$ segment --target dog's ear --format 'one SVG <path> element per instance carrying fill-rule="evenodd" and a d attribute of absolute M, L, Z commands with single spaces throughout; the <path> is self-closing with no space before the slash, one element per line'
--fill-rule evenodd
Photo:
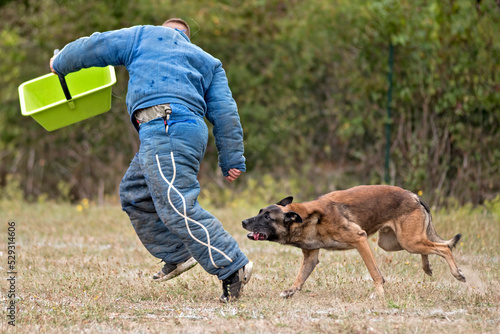
<path fill-rule="evenodd" d="M 288 205 L 288 204 L 292 203 L 293 199 L 293 198 L 294 197 L 290 196 L 288 197 L 287 197 L 278 202 L 277 205 L 284 206 Z"/>
<path fill-rule="evenodd" d="M 296 223 L 302 223 L 303 221 L 300 215 L 295 212 L 291 211 L 284 214 L 284 222 L 287 224 L 289 224 L 293 222 Z"/>

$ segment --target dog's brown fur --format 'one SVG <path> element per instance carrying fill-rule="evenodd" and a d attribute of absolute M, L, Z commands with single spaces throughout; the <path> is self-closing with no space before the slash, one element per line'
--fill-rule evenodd
<path fill-rule="evenodd" d="M 379 185 L 381 186 L 359 186 L 346 190 L 332 192 L 310 202 L 292 203 L 293 197 L 287 197 L 275 205 L 271 205 L 261 210 L 257 216 L 242 221 L 243 227 L 249 231 L 248 238 L 255 240 L 267 240 L 298 247 L 302 249 L 304 257 L 298 276 L 291 288 L 282 292 L 282 297 L 290 297 L 302 288 L 303 284 L 319 262 L 318 257 L 320 249 L 335 250 L 357 249 L 374 281 L 377 292 L 382 296 L 384 280 L 378 268 L 367 240 L 370 235 L 379 232 L 378 245 L 386 251 L 398 251 L 404 249 L 411 253 L 421 254 L 423 271 L 429 275 L 433 275 L 428 259 L 428 255 L 437 254 L 446 260 L 454 277 L 460 281 L 465 282 L 465 277 L 455 263 L 451 250 L 461 238 L 460 234 L 447 241 L 440 238 L 433 227 L 429 208 L 418 196 L 406 190 L 396 187 Z"/>

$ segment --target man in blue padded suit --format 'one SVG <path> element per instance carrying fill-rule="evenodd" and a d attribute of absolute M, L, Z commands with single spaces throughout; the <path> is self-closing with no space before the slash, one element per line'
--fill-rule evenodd
<path fill-rule="evenodd" d="M 226 302 L 239 297 L 244 285 L 249 281 L 253 265 L 241 251 L 237 243 L 224 229 L 221 223 L 212 215 L 201 208 L 197 200 L 200 190 L 197 179 L 200 163 L 204 155 L 208 138 L 208 131 L 204 120 L 205 116 L 213 125 L 213 132 L 219 156 L 219 165 L 228 182 L 236 180 L 245 169 L 245 159 L 243 155 L 243 135 L 236 104 L 232 96 L 221 62 L 190 42 L 189 25 L 181 19 L 169 19 L 161 26 L 139 26 L 101 33 L 96 33 L 68 44 L 50 62 L 51 70 L 57 74 L 64 75 L 85 68 L 123 65 L 127 68 L 129 75 L 127 106 L 132 122 L 139 132 L 140 147 L 120 185 L 120 195 L 123 209 L 127 213 L 140 240 L 152 255 L 164 261 L 166 265 L 152 278 L 159 281 L 171 279 L 194 266 L 197 262 L 209 273 L 217 276 L 222 281 L 223 291 L 221 301 Z"/>

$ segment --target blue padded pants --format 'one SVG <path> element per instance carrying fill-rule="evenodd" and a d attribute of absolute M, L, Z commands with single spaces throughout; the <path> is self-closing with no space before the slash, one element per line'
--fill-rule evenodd
<path fill-rule="evenodd" d="M 200 187 L 197 179 L 200 163 L 205 153 L 208 137 L 208 129 L 202 118 L 173 114 L 167 135 L 164 120 L 159 118 L 141 125 L 139 132 L 141 142 L 139 153 L 135 156 L 120 185 L 120 196 L 123 210 L 129 215 L 132 224 L 140 240 L 151 254 L 167 263 L 177 264 L 193 256 L 206 271 L 222 280 L 226 278 L 249 262 L 232 236 L 225 231 L 221 223 L 209 212 L 201 208 L 197 200 L 200 191 Z"/>

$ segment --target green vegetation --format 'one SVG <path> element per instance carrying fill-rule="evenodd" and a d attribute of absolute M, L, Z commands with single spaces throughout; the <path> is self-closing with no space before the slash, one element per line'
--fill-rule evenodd
<path fill-rule="evenodd" d="M 16 223 L 16 256 L 17 260 L 16 299 L 17 310 L 16 333 L 78 333 L 82 332 L 129 333 L 407 333 L 495 333 L 499 327 L 498 311 L 500 304 L 500 231 L 498 227 L 500 207 L 498 202 L 479 209 L 465 207 L 434 213 L 434 222 L 438 233 L 445 239 L 460 232 L 464 236 L 454 252 L 458 264 L 467 278 L 467 283 L 460 283 L 453 278 L 445 261 L 437 256 L 430 257 L 434 275 L 428 278 L 422 270 L 420 257 L 406 252 L 387 253 L 376 246 L 376 235 L 369 240 L 377 262 L 386 280 L 385 288 L 386 300 L 379 300 L 365 265 L 356 251 L 320 253 L 320 263 L 306 283 L 303 290 L 290 299 L 281 299 L 278 294 L 292 284 L 300 266 L 302 254 L 299 249 L 268 242 L 249 241 L 239 222 L 257 212 L 260 207 L 242 207 L 232 202 L 222 209 L 215 209 L 206 202 L 202 203 L 220 219 L 255 265 L 254 274 L 241 299 L 231 305 L 223 305 L 218 301 L 221 291 L 220 282 L 198 266 L 171 281 L 161 283 L 153 282 L 151 276 L 162 266 L 143 247 L 118 204 L 99 205 L 85 199 L 74 205 L 49 201 L 29 204 L 18 201 L 0 201 L 2 216 Z M 0 322 L 0 333 L 11 329 L 3 318 Z M 7 238 L 7 225 L 2 223 L 4 242 Z M 2 283 L 0 289 L 4 297 L 7 283 Z M 2 266 L 6 265 L 6 254 L 2 253 Z"/>
<path fill-rule="evenodd" d="M 54 50 L 77 38 L 91 33 L 139 24 L 161 24 L 167 17 L 180 16 L 191 24 L 194 42 L 223 61 L 244 127 L 249 171 L 233 191 L 243 191 L 251 182 L 264 186 L 264 175 L 277 183 L 275 197 L 292 193 L 308 200 L 330 190 L 346 188 L 357 184 L 382 183 L 384 179 L 385 124 L 392 126 L 390 175 L 392 183 L 416 192 L 423 191 L 423 198 L 434 206 L 443 206 L 451 198 L 461 203 L 479 204 L 496 196 L 500 188 L 500 40 L 500 7 L 495 0 L 415 1 L 382 0 L 371 2 L 357 0 L 285 1 L 281 0 L 167 1 L 24 0 L 0 2 L 0 82 L 1 86 L 0 125 L 0 186 L 6 186 L 8 177 L 21 184 L 25 197 L 34 201 L 38 196 L 67 198 L 74 201 L 84 198 L 99 198 L 102 203 L 107 195 L 116 195 L 117 185 L 138 146 L 138 139 L 125 111 L 127 72 L 119 67 L 112 110 L 108 113 L 49 134 L 31 119 L 20 116 L 16 89 L 22 82 L 48 72 L 48 61 Z M 211 145 L 200 175 L 215 201 L 229 187 L 218 182 L 215 147 Z M 389 47 L 392 43 L 394 50 L 392 120 L 386 117 L 388 83 L 387 79 Z"/>

